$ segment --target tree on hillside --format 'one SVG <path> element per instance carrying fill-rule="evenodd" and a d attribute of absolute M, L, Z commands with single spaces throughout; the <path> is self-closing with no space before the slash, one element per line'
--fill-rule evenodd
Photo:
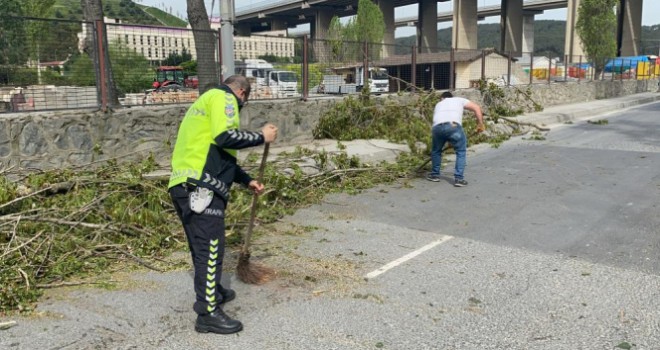
<path fill-rule="evenodd" d="M 216 46 L 217 40 L 214 32 L 211 30 L 205 5 L 203 0 L 187 0 L 187 12 L 189 21 L 191 26 L 194 31 L 193 34 L 195 43 L 197 58 L 197 72 L 199 84 L 199 90 L 200 94 L 214 86 L 218 85 L 219 81 L 219 77 L 216 60 Z"/>
<path fill-rule="evenodd" d="M 582 0 L 578 10 L 578 19 L 576 25 L 576 29 L 583 44 L 583 48 L 586 54 L 595 66 L 595 73 L 597 77 L 604 69 L 606 59 L 615 57 L 616 53 L 616 17 L 614 9 L 618 0 Z"/>
<path fill-rule="evenodd" d="M 93 31 L 91 27 L 87 31 L 89 37 L 85 38 L 83 50 L 89 55 L 93 62 L 104 62 L 106 67 L 105 72 L 100 72 L 99 64 L 95 64 L 97 87 L 102 87 L 101 74 L 105 74 L 107 78 L 105 86 L 108 96 L 108 103 L 111 105 L 119 105 L 117 91 L 113 76 L 109 53 L 105 50 L 101 56 L 94 44 L 93 38 L 91 38 Z M 81 5 L 83 12 L 84 20 L 93 23 L 92 27 L 96 21 L 103 21 L 104 15 L 101 0 L 81 0 Z M 102 47 L 108 48 L 107 32 L 103 30 L 102 41 Z M 101 89 L 97 89 L 100 98 Z"/>

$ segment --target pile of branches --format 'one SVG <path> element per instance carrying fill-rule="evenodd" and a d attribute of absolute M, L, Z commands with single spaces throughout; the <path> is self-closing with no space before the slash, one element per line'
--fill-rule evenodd
<path fill-rule="evenodd" d="M 147 176 L 158 168 L 152 157 L 139 162 L 119 164 L 113 160 L 92 170 L 66 169 L 32 172 L 0 171 L 0 303 L 0 314 L 16 311 L 31 311 L 45 289 L 82 284 L 107 284 L 108 273 L 125 268 L 127 264 L 140 266 L 159 271 L 172 267 L 165 258 L 174 251 L 187 249 L 186 239 L 167 192 L 167 176 L 155 177 Z M 334 154 L 320 153 L 300 148 L 293 152 L 268 161 L 264 179 L 268 191 L 261 198 L 258 222 L 262 224 L 270 223 L 302 206 L 316 203 L 328 193 L 341 191 L 355 193 L 379 183 L 390 182 L 407 176 L 406 170 L 410 165 L 386 164 L 365 167 L 356 157 L 348 157 L 344 151 Z M 228 244 L 239 244 L 241 235 L 247 227 L 252 193 L 239 186 L 233 186 L 226 219 Z M 259 155 L 254 154 L 242 164 L 246 170 L 255 172 Z M 309 173 L 310 162 L 316 171 Z"/>
<path fill-rule="evenodd" d="M 0 293 L 0 312 L 11 310 L 29 310 L 31 302 L 35 301 L 45 288 L 74 284 L 70 279 L 102 275 L 114 266 L 116 262 L 128 260 L 153 269 L 159 269 L 152 263 L 162 255 L 163 250 L 174 247 L 181 241 L 181 237 L 174 237 L 175 214 L 166 191 L 166 183 L 162 180 L 145 180 L 141 175 L 155 168 L 155 162 L 150 158 L 142 162 L 119 166 L 113 161 L 94 170 L 84 171 L 73 169 L 32 172 L 27 174 L 5 170 L 0 176 L 0 283 L 3 287 Z"/>
<path fill-rule="evenodd" d="M 404 103 L 383 99 L 375 99 L 363 94 L 358 97 L 349 96 L 341 102 L 336 104 L 322 116 L 313 132 L 313 136 L 318 139 L 329 138 L 344 141 L 378 138 L 408 145 L 412 153 L 419 155 L 423 154 L 429 155 L 431 147 L 431 138 L 430 134 L 435 106 L 440 99 L 440 93 L 436 91 L 426 91 L 420 90 Z M 477 124 L 476 117 L 465 117 L 463 121 L 463 127 L 468 137 L 468 144 L 490 143 L 496 145 L 507 139 L 510 135 L 493 128 L 486 133 L 480 134 L 476 132 Z M 490 124 L 499 123 L 508 123 L 514 125 L 514 129 L 518 129 L 520 123 L 510 118 L 504 118 L 495 114 L 484 116 Z M 491 105 L 483 104 L 482 108 L 485 114 L 491 113 Z M 519 109 L 515 113 L 511 111 L 506 115 L 513 115 L 522 113 L 524 109 Z M 503 91 L 500 99 L 505 99 Z"/>

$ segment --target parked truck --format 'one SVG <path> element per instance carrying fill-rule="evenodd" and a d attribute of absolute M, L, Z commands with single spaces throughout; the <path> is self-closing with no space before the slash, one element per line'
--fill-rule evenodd
<path fill-rule="evenodd" d="M 264 85 L 267 73 L 266 72 L 270 70 L 274 70 L 274 66 L 270 63 L 262 59 L 243 59 L 245 60 L 235 61 L 235 73 L 241 75 L 254 79 L 258 85 Z"/>
<path fill-rule="evenodd" d="M 254 83 L 253 89 L 254 93 L 254 98 L 281 98 L 294 97 L 298 95 L 298 85 L 297 76 L 293 71 L 281 70 L 276 69 L 272 64 L 262 59 L 247 59 L 235 62 L 235 70 L 236 74 L 243 75 L 251 79 Z"/>
<path fill-rule="evenodd" d="M 350 67 L 332 68 L 332 74 L 324 75 L 321 83 L 318 88 L 318 93 L 335 94 L 348 94 L 362 91 L 365 85 L 364 74 L 364 66 L 352 66 Z M 371 93 L 380 93 L 389 92 L 389 77 L 385 68 L 372 67 L 368 68 L 366 85 L 368 86 Z"/>
<path fill-rule="evenodd" d="M 278 98 L 294 97 L 298 95 L 297 87 L 298 83 L 296 74 L 292 71 L 278 70 L 269 70 L 266 75 L 265 84 L 270 90 L 273 97 Z"/>

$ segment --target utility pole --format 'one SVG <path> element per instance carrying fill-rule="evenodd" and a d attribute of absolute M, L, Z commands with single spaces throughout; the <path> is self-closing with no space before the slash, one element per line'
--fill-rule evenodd
<path fill-rule="evenodd" d="M 234 42 L 233 38 L 235 15 L 234 0 L 221 0 L 221 7 L 220 5 L 221 13 L 221 31 L 220 29 L 222 48 L 221 56 L 222 60 L 221 74 L 224 80 L 235 73 L 234 60 Z"/>

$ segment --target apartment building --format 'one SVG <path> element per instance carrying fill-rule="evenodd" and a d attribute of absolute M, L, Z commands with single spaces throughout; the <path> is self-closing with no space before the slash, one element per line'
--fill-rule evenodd
<path fill-rule="evenodd" d="M 157 62 L 165 59 L 171 54 L 180 54 L 186 51 L 196 60 L 196 52 L 193 32 L 189 24 L 188 28 L 162 27 L 124 24 L 118 19 L 112 19 L 105 17 L 104 21 L 106 25 L 108 42 L 112 45 L 119 45 L 134 52 L 142 55 L 150 61 Z M 268 33 L 268 35 L 255 35 L 247 37 L 235 36 L 233 48 L 235 60 L 254 58 L 265 55 L 293 58 L 295 50 L 294 38 L 287 38 L 285 31 Z M 84 39 L 90 34 L 91 26 L 83 24 L 82 32 L 78 34 L 79 44 L 79 50 L 82 51 L 84 47 Z M 211 29 L 218 31 L 220 27 L 219 18 L 211 18 Z"/>

